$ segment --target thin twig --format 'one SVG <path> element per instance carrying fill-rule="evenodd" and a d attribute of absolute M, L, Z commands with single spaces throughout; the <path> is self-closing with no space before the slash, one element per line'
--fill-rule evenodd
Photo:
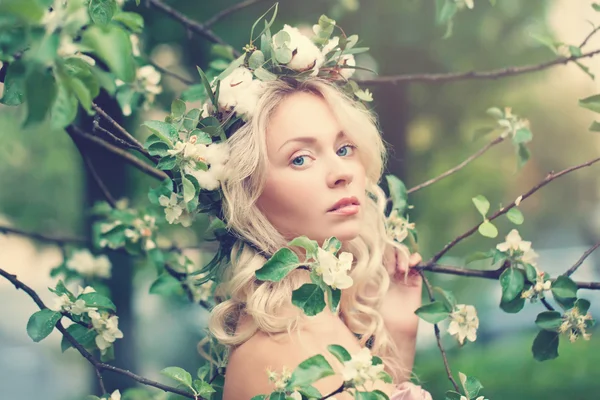
<path fill-rule="evenodd" d="M 94 119 L 93 124 L 93 132 L 99 131 L 108 137 L 117 145 L 122 148 L 135 150 L 139 150 L 137 146 L 126 141 L 118 137 L 111 132 L 101 126 L 98 119 Z"/>
<path fill-rule="evenodd" d="M 196 21 L 189 18 L 183 14 L 159 0 L 147 0 L 146 3 L 155 8 L 181 23 L 187 30 L 200 35 L 212 42 L 226 46 L 229 46 L 225 41 L 204 25 Z M 233 48 L 233 52 L 236 57 L 239 57 L 240 52 Z"/>
<path fill-rule="evenodd" d="M 90 352 L 89 352 L 67 331 L 59 320 L 56 324 L 56 327 L 71 344 L 78 350 L 80 354 L 90 362 L 94 368 L 100 371 L 107 370 L 127 376 L 136 381 L 148 386 L 155 387 L 162 390 L 178 394 L 187 398 L 202 400 L 202 397 L 196 397 L 188 392 L 153 381 L 135 374 L 129 371 L 118 368 L 108 364 L 97 361 Z M 14 285 L 18 289 L 25 291 L 42 310 L 47 308 L 34 290 L 22 282 L 14 275 L 10 274 L 4 270 L 0 268 L 0 275 L 4 277 Z"/>
<path fill-rule="evenodd" d="M 520 197 L 522 201 L 526 199 L 550 182 L 566 174 L 591 165 L 599 161 L 600 161 L 600 156 L 584 163 L 571 167 L 565 169 L 556 173 L 551 172 L 540 182 L 526 193 Z M 456 238 L 449 243 L 439 252 L 432 257 L 426 264 L 431 265 L 435 263 L 452 248 L 464 239 L 476 232 L 481 222 L 469 230 Z M 487 219 L 491 221 L 506 213 L 515 206 L 515 200 L 507 206 L 502 208 Z"/>
<path fill-rule="evenodd" d="M 96 367 L 94 367 L 99 384 L 103 395 L 107 393 L 107 391 L 105 387 L 102 375 L 100 369 Z"/>
<path fill-rule="evenodd" d="M 235 12 L 266 0 L 245 0 L 221 11 L 203 23 L 205 28 L 209 28 L 217 22 L 227 16 Z"/>
<path fill-rule="evenodd" d="M 451 382 L 455 388 L 456 392 L 461 392 L 458 385 L 453 377 L 447 358 L 446 352 L 442 345 L 441 340 L 440 332 L 438 324 L 434 324 L 434 331 L 436 338 L 437 344 L 442 356 L 444 365 L 447 373 L 448 378 Z M 430 283 L 423 272 L 424 271 L 419 271 L 425 285 L 430 301 L 433 302 L 435 299 L 433 295 L 433 290 Z"/>
<path fill-rule="evenodd" d="M 599 242 L 586 251 L 578 261 L 570 268 L 563 275 L 567 277 L 570 277 L 582 264 L 589 255 L 600 246 L 600 242 Z"/>
<path fill-rule="evenodd" d="M 56 244 L 60 246 L 67 244 L 87 245 L 90 243 L 88 239 L 84 238 L 74 237 L 68 237 L 47 235 L 33 232 L 28 232 L 18 229 L 5 226 L 0 226 L 0 233 L 20 235 L 21 236 L 25 236 L 38 241 L 42 242 L 46 242 Z"/>
<path fill-rule="evenodd" d="M 95 103 L 92 103 L 92 106 L 96 112 L 97 112 L 105 119 L 117 129 L 123 136 L 126 139 L 132 144 L 136 146 L 140 152 L 146 156 L 150 157 L 146 150 L 144 148 L 142 144 L 130 133 Z"/>
<path fill-rule="evenodd" d="M 555 310 L 554 307 L 551 306 L 545 298 L 542 298 L 540 299 L 542 303 L 549 311 L 553 311 Z"/>
<path fill-rule="evenodd" d="M 187 78 L 168 70 L 160 66 L 154 62 L 150 60 L 147 61 L 156 69 L 163 74 L 166 75 L 170 76 L 178 80 L 187 85 L 193 85 L 197 83 L 196 81 Z"/>
<path fill-rule="evenodd" d="M 455 167 L 447 171 L 436 177 L 431 179 L 408 190 L 408 194 L 409 194 L 428 186 L 454 173 L 463 168 L 472 161 L 479 157 L 492 147 L 504 141 L 504 137 L 499 136 L 478 151 L 462 162 Z"/>
<path fill-rule="evenodd" d="M 125 161 L 148 175 L 149 175 L 160 180 L 166 179 L 170 177 L 166 173 L 151 166 L 145 163 L 131 154 L 116 146 L 110 144 L 98 137 L 87 133 L 75 126 L 67 127 L 67 131 L 71 136 L 73 134 L 86 139 L 94 143 L 112 153 L 121 157 Z"/>
<path fill-rule="evenodd" d="M 375 84 L 396 84 L 402 82 L 431 82 L 435 83 L 446 82 L 470 79 L 493 79 L 510 76 L 514 76 L 537 71 L 543 70 L 556 65 L 565 64 L 578 60 L 592 57 L 600 53 L 600 49 L 577 56 L 561 57 L 544 63 L 533 65 L 518 67 L 511 67 L 480 72 L 474 71 L 455 73 L 412 74 L 379 77 L 367 79 L 357 80 L 357 83 L 368 85 Z"/>
<path fill-rule="evenodd" d="M 335 395 L 336 394 L 342 393 L 345 389 L 345 387 L 343 383 L 340 387 L 339 387 L 334 391 L 326 395 L 319 400 L 324 400 L 329 398 Z"/>
<path fill-rule="evenodd" d="M 600 26 L 598 26 L 590 32 L 579 46 L 580 49 L 583 48 L 594 35 L 596 33 L 600 30 Z"/>

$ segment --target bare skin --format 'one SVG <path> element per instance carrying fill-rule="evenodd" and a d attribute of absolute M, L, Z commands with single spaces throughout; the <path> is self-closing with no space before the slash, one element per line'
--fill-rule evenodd
<path fill-rule="evenodd" d="M 297 93 L 285 98 L 271 118 L 267 135 L 269 170 L 265 189 L 258 201 L 258 206 L 277 229 L 289 239 L 304 234 L 321 243 L 326 237 L 335 236 L 343 241 L 354 239 L 360 231 L 363 215 L 362 208 L 356 215 L 346 216 L 332 215 L 327 212 L 340 198 L 355 196 L 362 205 L 366 202 L 365 189 L 366 185 L 365 170 L 360 158 L 360 149 L 355 149 L 324 100 L 313 94 Z M 308 319 L 296 332 L 271 335 L 259 332 L 230 353 L 224 390 L 224 400 L 248 399 L 259 394 L 270 394 L 274 388 L 267 376 L 267 368 L 280 373 L 284 367 L 291 371 L 306 358 L 322 353 L 337 372 L 341 372 L 341 364 L 326 350 L 329 344 L 343 345 L 351 354 L 361 350 L 361 344 L 340 318 L 326 308 L 323 312 Z M 405 282 L 402 278 L 406 270 L 422 261 L 420 255 L 414 253 L 408 262 L 396 256 L 395 249 L 389 248 L 384 262 L 392 281 L 381 310 L 387 328 L 402 351 L 403 357 L 401 364 L 410 371 L 414 359 L 417 319 L 413 311 L 420 306 L 421 281 L 419 275 L 409 274 L 410 279 Z M 324 395 L 335 391 L 343 382 L 341 373 L 317 381 L 314 386 Z M 367 390 L 379 389 L 391 396 L 396 387 L 379 381 Z M 335 394 L 336 400 L 351 399 L 349 394 Z M 250 321 L 242 319 L 239 323 L 243 325 Z M 402 311 L 398 312 L 398 304 L 403 304 Z M 307 137 L 311 139 L 294 140 Z"/>

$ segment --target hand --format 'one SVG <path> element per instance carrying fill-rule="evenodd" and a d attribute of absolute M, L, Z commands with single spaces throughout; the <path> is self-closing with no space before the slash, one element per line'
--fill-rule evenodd
<path fill-rule="evenodd" d="M 405 245 L 403 249 L 398 249 L 392 246 L 388 246 L 384 254 L 383 263 L 391 278 L 391 285 L 400 288 L 412 288 L 416 289 L 420 292 L 423 283 L 421 275 L 418 270 L 412 269 L 422 261 L 422 256 L 418 253 L 409 254 L 411 253 Z"/>

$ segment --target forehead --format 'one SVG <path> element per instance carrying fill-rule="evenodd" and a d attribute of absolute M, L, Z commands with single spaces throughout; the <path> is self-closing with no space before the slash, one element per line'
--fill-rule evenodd
<path fill-rule="evenodd" d="M 334 136 L 341 130 L 341 126 L 326 101 L 318 95 L 312 93 L 300 92 L 296 92 L 286 97 L 278 106 L 270 118 L 267 128 L 266 140 L 269 148 L 278 149 L 282 144 L 291 139 L 304 136 L 326 137 L 329 135 Z"/>

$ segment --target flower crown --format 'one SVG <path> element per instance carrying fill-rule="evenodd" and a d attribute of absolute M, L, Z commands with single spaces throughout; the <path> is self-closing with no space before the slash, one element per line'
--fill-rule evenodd
<path fill-rule="evenodd" d="M 163 121 L 148 121 L 143 124 L 153 132 L 145 143 L 146 150 L 157 159 L 157 168 L 166 171 L 169 176 L 159 187 L 151 190 L 150 201 L 163 207 L 166 219 L 171 224 L 177 223 L 188 227 L 198 213 L 205 213 L 212 219 L 210 228 L 219 242 L 219 248 L 213 260 L 199 272 L 206 280 L 214 278 L 218 267 L 224 259 L 228 259 L 232 246 L 236 239 L 235 234 L 226 229 L 222 207 L 221 183 L 224 179 L 225 164 L 229 158 L 227 139 L 246 122 L 253 117 L 255 108 L 266 82 L 278 79 L 293 79 L 297 81 L 318 77 L 339 85 L 344 91 L 362 101 L 373 101 L 369 90 L 362 90 L 351 78 L 357 68 L 354 55 L 369 50 L 364 47 L 357 47 L 358 35 L 347 36 L 342 32 L 341 36 L 333 36 L 336 25 L 335 21 L 323 15 L 313 29 L 312 37 L 306 36 L 297 28 L 287 25 L 273 36 L 270 30 L 277 12 L 277 3 L 255 22 L 251 30 L 250 43 L 244 47 L 244 54 L 234 60 L 221 72 L 210 81 L 202 69 L 198 68 L 207 100 L 201 109 L 186 110 L 186 103 L 178 99 L 173 102 L 170 115 Z M 264 20 L 264 29 L 256 36 L 254 30 Z M 273 8 L 273 16 L 267 21 L 266 16 Z M 260 38 L 260 48 L 254 43 Z"/>

